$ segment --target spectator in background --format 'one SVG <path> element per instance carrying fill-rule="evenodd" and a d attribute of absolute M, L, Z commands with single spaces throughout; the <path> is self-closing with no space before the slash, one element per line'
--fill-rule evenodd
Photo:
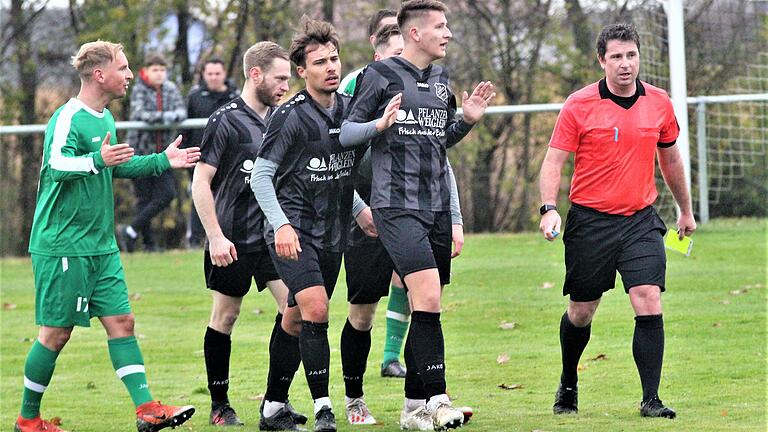
<path fill-rule="evenodd" d="M 217 58 L 210 58 L 203 63 L 200 82 L 190 90 L 187 99 L 187 106 L 188 118 L 208 118 L 216 109 L 239 96 L 240 91 L 232 80 L 226 78 L 227 72 L 221 59 Z M 187 233 L 187 240 L 190 247 L 200 247 L 205 238 L 205 232 L 193 204 L 190 209 L 189 223 Z M 200 147 L 204 129 L 190 129 L 185 135 L 184 146 Z M 194 170 L 189 170 L 191 179 Z"/>
<path fill-rule="evenodd" d="M 140 78 L 136 83 L 131 94 L 130 101 L 131 110 L 130 119 L 168 126 L 187 119 L 187 111 L 179 89 L 175 84 L 167 80 L 167 62 L 160 54 L 149 54 L 146 59 L 144 66 L 139 73 Z M 156 245 L 151 226 L 152 219 L 165 209 L 176 196 L 175 180 L 171 171 L 165 171 L 161 176 L 133 179 L 134 189 L 137 200 L 135 216 L 131 224 L 120 228 L 118 232 L 121 246 L 126 252 L 134 252 L 139 233 L 142 235 L 145 251 L 156 251 Z M 128 141 L 135 149 L 137 155 L 146 155 L 162 152 L 166 143 L 171 141 L 173 130 L 169 129 L 154 130 L 130 130 L 127 137 Z"/>

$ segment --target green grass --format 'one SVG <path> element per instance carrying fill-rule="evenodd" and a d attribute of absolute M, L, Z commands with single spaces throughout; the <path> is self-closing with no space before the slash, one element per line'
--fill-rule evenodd
<path fill-rule="evenodd" d="M 631 353 L 633 314 L 627 297 L 619 287 L 606 295 L 594 321 L 592 339 L 584 354 L 580 376 L 580 415 L 563 417 L 552 416 L 551 406 L 559 375 L 558 323 L 566 302 L 560 292 L 564 272 L 562 242 L 546 243 L 537 234 L 468 236 L 463 255 L 454 262 L 453 281 L 444 294 L 443 326 L 446 337 L 448 387 L 457 404 L 474 406 L 475 416 L 465 431 L 704 431 L 766 431 L 766 224 L 764 220 L 729 220 L 710 223 L 696 234 L 693 257 L 668 254 L 668 292 L 663 296 L 666 334 L 666 355 L 660 394 L 664 401 L 679 411 L 678 420 L 644 419 L 637 414 L 641 388 Z M 201 346 L 210 308 L 210 297 L 203 283 L 200 251 L 123 255 L 130 291 L 141 296 L 132 302 L 153 396 L 173 404 L 192 403 L 200 410 L 183 430 L 214 431 L 207 423 L 209 405 Z M 58 361 L 56 372 L 43 401 L 43 416 L 60 416 L 68 431 L 133 431 L 133 406 L 110 364 L 103 330 L 95 319 L 91 329 L 78 328 Z M 19 410 L 24 359 L 37 330 L 34 324 L 34 290 L 29 259 L 0 260 L 0 302 L 17 306 L 0 310 L 1 362 L 0 429 L 9 430 Z M 253 399 L 264 392 L 267 368 L 267 347 L 275 309 L 269 294 L 248 294 L 234 335 L 230 398 L 251 431 L 257 429 L 259 401 Z M 373 413 L 383 425 L 366 428 L 375 431 L 395 431 L 402 401 L 402 380 L 382 379 L 377 375 L 383 344 L 384 314 L 381 309 L 376 320 L 365 391 Z M 340 283 L 331 305 L 331 395 L 339 415 L 343 416 L 343 391 L 338 343 L 346 312 L 344 283 Z M 291 399 L 299 410 L 308 414 L 312 407 L 301 370 L 292 386 Z M 518 323 L 513 330 L 499 330 L 501 321 Z M 522 389 L 502 390 L 497 385 L 522 384 Z M 508 353 L 510 361 L 497 365 L 498 355 Z M 340 430 L 351 430 L 340 417 Z M 598 354 L 605 354 L 606 360 L 592 361 Z"/>

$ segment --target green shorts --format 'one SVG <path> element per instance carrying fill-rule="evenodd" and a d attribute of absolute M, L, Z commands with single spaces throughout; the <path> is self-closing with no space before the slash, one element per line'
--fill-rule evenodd
<path fill-rule="evenodd" d="M 61 257 L 32 254 L 32 263 L 35 282 L 35 298 L 36 324 L 54 327 L 71 327 L 75 326 L 90 327 L 90 318 L 95 317 L 111 316 L 131 313 L 127 287 L 118 251 L 106 255 L 77 257 Z"/>

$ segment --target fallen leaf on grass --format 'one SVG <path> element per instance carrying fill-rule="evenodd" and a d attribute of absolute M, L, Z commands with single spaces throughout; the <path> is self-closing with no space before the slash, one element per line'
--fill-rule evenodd
<path fill-rule="evenodd" d="M 61 417 L 55 416 L 57 417 L 53 417 L 49 420 L 52 425 L 58 426 L 62 425 L 62 421 Z"/>
<path fill-rule="evenodd" d="M 512 384 L 510 385 L 502 383 L 503 384 L 499 384 L 497 387 L 501 389 L 506 390 L 522 389 L 524 385 L 520 384 Z"/>
<path fill-rule="evenodd" d="M 87 383 L 86 388 L 90 390 L 96 388 L 96 386 L 95 382 L 91 381 Z"/>
<path fill-rule="evenodd" d="M 253 310 L 252 309 L 252 313 L 256 315 L 261 315 L 263 312 L 264 311 L 258 308 L 257 308 Z"/>
<path fill-rule="evenodd" d="M 510 359 L 510 358 L 509 354 L 505 353 L 503 353 L 499 355 L 496 360 L 499 365 L 507 363 Z"/>
<path fill-rule="evenodd" d="M 591 361 L 595 361 L 608 360 L 607 354 L 601 353 L 596 356 L 592 358 L 588 359 Z"/>
<path fill-rule="evenodd" d="M 578 364 L 577 369 L 577 371 L 582 371 L 586 369 L 587 367 L 586 365 Z"/>
<path fill-rule="evenodd" d="M 554 283 L 550 282 L 543 282 L 540 288 L 543 289 L 550 289 L 554 287 Z"/>
<path fill-rule="evenodd" d="M 730 294 L 733 295 L 739 295 L 748 293 L 749 289 L 750 288 L 742 288 L 744 289 L 730 291 Z"/>
<path fill-rule="evenodd" d="M 713 326 L 711 327 L 718 328 L 722 326 L 721 323 L 715 323 L 712 325 Z"/>
<path fill-rule="evenodd" d="M 512 322 L 502 321 L 500 325 L 498 327 L 503 330 L 509 330 L 513 329 L 517 327 L 517 323 L 516 322 Z"/>
<path fill-rule="evenodd" d="M 723 410 L 720 414 L 722 416 L 724 416 L 722 417 L 728 416 L 729 412 L 727 410 Z"/>
<path fill-rule="evenodd" d="M 264 399 L 265 395 L 263 394 L 259 394 L 257 395 L 251 395 L 247 397 L 248 400 L 255 401 L 260 401 Z"/>
<path fill-rule="evenodd" d="M 129 299 L 133 301 L 136 301 L 141 299 L 141 294 L 137 292 L 136 292 L 129 295 Z"/>
<path fill-rule="evenodd" d="M 34 340 L 34 339 L 29 337 L 25 337 L 25 338 L 20 339 L 20 342 L 33 342 Z"/>
<path fill-rule="evenodd" d="M 17 308 L 17 306 L 16 304 L 8 303 L 4 303 L 3 305 L 3 309 L 6 310 L 13 310 Z"/>
<path fill-rule="evenodd" d="M 726 305 L 730 304 L 731 302 L 728 300 L 723 300 L 722 299 L 721 304 Z"/>

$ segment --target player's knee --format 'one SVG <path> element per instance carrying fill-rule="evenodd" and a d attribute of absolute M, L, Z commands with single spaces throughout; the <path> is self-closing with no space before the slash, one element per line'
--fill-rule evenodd
<path fill-rule="evenodd" d="M 574 326 L 579 327 L 584 327 L 590 324 L 595 313 L 595 309 L 587 307 L 571 307 L 568 311 L 568 319 Z"/>
<path fill-rule="evenodd" d="M 350 316 L 348 319 L 353 328 L 359 331 L 366 331 L 372 328 L 373 321 L 374 315 L 368 315 L 360 314 L 356 316 Z"/>
<path fill-rule="evenodd" d="M 61 332 L 56 332 L 44 334 L 40 334 L 38 338 L 39 342 L 44 346 L 49 349 L 55 352 L 58 352 L 62 350 L 69 340 L 72 332 Z"/>
<path fill-rule="evenodd" d="M 301 306 L 301 311 L 302 319 L 307 321 L 320 322 L 328 322 L 328 304 L 327 300 L 321 299 L 314 299 Z"/>

